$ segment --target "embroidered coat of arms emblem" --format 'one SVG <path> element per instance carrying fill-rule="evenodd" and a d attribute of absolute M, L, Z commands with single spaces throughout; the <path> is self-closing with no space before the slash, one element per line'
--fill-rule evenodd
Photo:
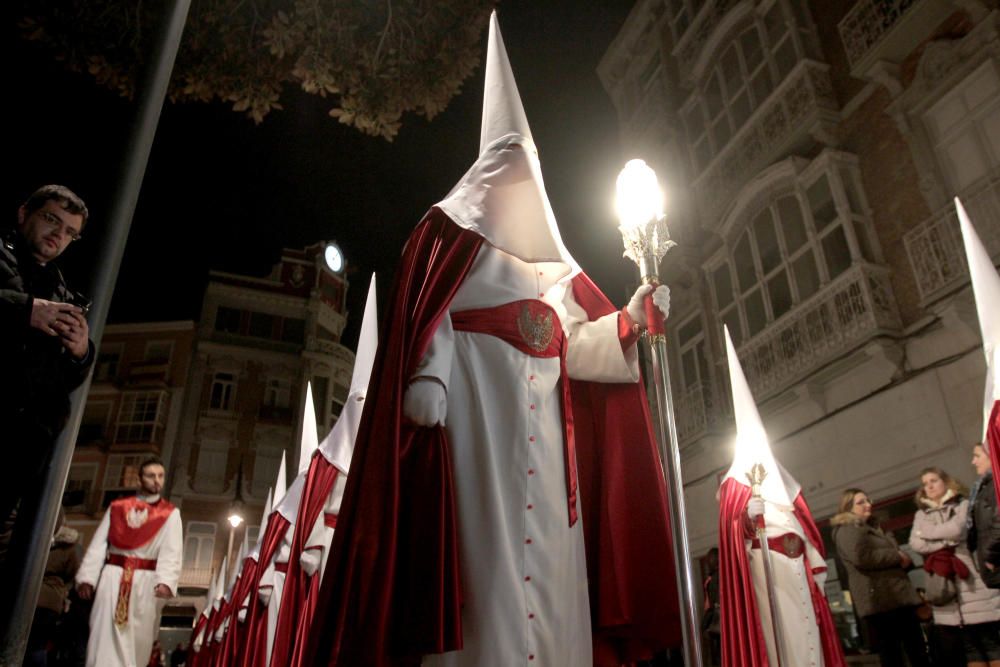
<path fill-rule="evenodd" d="M 139 528 L 145 524 L 148 519 L 148 508 L 144 508 L 140 509 L 134 507 L 129 509 L 126 515 L 126 522 L 129 527 L 133 529 Z"/>
<path fill-rule="evenodd" d="M 792 534 L 783 535 L 783 545 L 786 555 L 791 559 L 798 558 L 803 553 L 804 547 L 803 540 L 798 535 Z"/>
<path fill-rule="evenodd" d="M 551 312 L 545 311 L 534 314 L 528 304 L 523 304 L 517 320 L 518 331 L 525 343 L 531 348 L 537 351 L 544 351 L 549 347 L 554 333 L 553 317 Z"/>

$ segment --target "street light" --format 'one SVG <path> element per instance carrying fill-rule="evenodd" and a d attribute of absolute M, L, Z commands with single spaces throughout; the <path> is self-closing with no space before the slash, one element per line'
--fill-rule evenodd
<path fill-rule="evenodd" d="M 244 519 L 243 515 L 245 506 L 241 493 L 242 489 L 243 467 L 243 459 L 241 458 L 235 485 L 235 495 L 227 519 L 231 527 L 229 533 L 229 540 L 226 554 L 231 567 L 239 567 L 234 562 L 232 554 L 235 530 L 243 523 Z M 230 573 L 226 572 L 224 577 L 227 582 L 230 578 Z"/>
<path fill-rule="evenodd" d="M 703 663 L 699 638 L 694 591 L 694 580 L 685 515 L 680 459 L 669 374 L 664 321 L 650 294 L 646 298 L 647 331 L 644 336 L 650 347 L 657 408 L 657 426 L 661 457 L 666 472 L 668 509 L 673 535 L 673 552 L 678 589 L 685 660 L 687 667 L 701 667 Z M 664 197 L 654 172 L 644 161 L 635 159 L 628 161 L 618 176 L 616 187 L 616 205 L 626 256 L 638 265 L 642 284 L 659 285 L 659 262 L 669 249 L 676 245 L 670 238 L 664 213 Z"/>

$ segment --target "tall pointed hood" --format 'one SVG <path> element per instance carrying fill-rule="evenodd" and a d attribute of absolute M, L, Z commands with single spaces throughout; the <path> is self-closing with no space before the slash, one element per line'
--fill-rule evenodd
<path fill-rule="evenodd" d="M 254 546 L 249 551 L 248 556 L 254 560 L 258 560 L 262 542 L 266 533 L 269 517 L 272 511 L 273 497 L 274 490 L 272 486 L 268 491 L 264 506 L 263 513 L 260 523 L 257 540 Z"/>
<path fill-rule="evenodd" d="M 747 474 L 756 463 L 762 465 L 766 475 L 760 488 L 762 497 L 766 500 L 778 504 L 791 506 L 800 490 L 799 484 L 774 460 L 763 424 L 734 347 L 727 326 L 724 330 L 737 433 L 733 463 L 726 475 L 749 487 Z"/>
<path fill-rule="evenodd" d="M 985 442 L 985 431 L 994 402 L 1000 399 L 1000 278 L 988 253 L 975 230 L 960 200 L 956 196 L 955 203 L 963 238 L 980 325 L 987 367 L 984 397 L 983 442 Z"/>
<path fill-rule="evenodd" d="M 224 595 L 226 591 L 225 587 L 227 568 L 228 570 L 228 554 L 223 559 L 220 569 L 217 575 L 212 601 L 214 610 L 218 611 Z"/>
<path fill-rule="evenodd" d="M 538 157 L 494 12 L 490 20 L 479 158 L 443 201 L 437 204 L 456 224 L 481 236 L 493 246 L 526 262 L 551 262 L 563 265 L 554 269 L 566 275 L 576 274 L 581 270 L 563 243 L 545 189 Z"/>
<path fill-rule="evenodd" d="M 297 476 L 280 502 L 279 501 L 274 509 L 292 524 L 295 524 L 306 476 L 308 471 L 303 471 Z"/>
<path fill-rule="evenodd" d="M 374 273 L 371 280 L 363 317 L 349 394 L 341 414 L 331 431 L 320 445 L 319 451 L 328 461 L 344 474 L 349 471 L 355 441 L 367 392 L 378 343 L 377 309 L 376 298 L 376 281 Z"/>
<path fill-rule="evenodd" d="M 272 508 L 283 499 L 287 491 L 287 472 L 286 455 L 283 451 L 278 473 L 274 486 L 274 493 L 272 499 Z"/>
<path fill-rule="evenodd" d="M 303 416 L 302 435 L 301 435 L 298 466 L 296 472 L 301 473 L 308 469 L 313 454 L 319 445 L 317 421 L 311 386 L 311 382 L 307 382 L 306 398 Z"/>

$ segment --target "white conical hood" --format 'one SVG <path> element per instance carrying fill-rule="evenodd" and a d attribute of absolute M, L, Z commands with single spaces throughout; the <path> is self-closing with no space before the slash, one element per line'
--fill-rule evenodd
<path fill-rule="evenodd" d="M 341 413 L 332 430 L 320 445 L 320 453 L 342 473 L 347 474 L 350 467 L 353 451 L 371 375 L 378 343 L 377 309 L 376 298 L 376 283 L 374 273 L 371 280 L 362 322 L 349 395 Z"/>
<path fill-rule="evenodd" d="M 724 328 L 737 434 L 732 465 L 726 476 L 746 485 L 750 485 L 747 475 L 755 464 L 761 464 L 766 474 L 760 488 L 762 497 L 769 502 L 791 506 L 799 492 L 800 487 L 773 457 L 764 427 L 729 334 L 728 327 Z"/>
<path fill-rule="evenodd" d="M 247 555 L 254 560 L 258 560 L 261 546 L 263 540 L 267 529 L 268 521 L 270 515 L 273 510 L 272 506 L 273 500 L 273 487 L 268 490 L 261 520 L 257 539 L 255 544 Z"/>
<path fill-rule="evenodd" d="M 226 573 L 228 568 L 228 554 L 223 559 L 216 581 L 215 590 L 213 596 L 213 609 L 217 611 L 219 609 L 225 590 Z"/>
<path fill-rule="evenodd" d="M 319 443 L 316 413 L 311 386 L 311 382 L 307 382 L 306 396 L 304 409 L 298 466 L 295 472 L 300 473 L 308 469 L 313 453 L 317 450 Z"/>
<path fill-rule="evenodd" d="M 283 451 L 276 480 L 273 488 L 274 492 L 272 499 L 272 509 L 285 495 L 287 491 L 287 476 L 286 455 Z"/>
<path fill-rule="evenodd" d="M 983 433 L 983 443 L 989 418 L 994 402 L 1000 399 L 1000 278 L 989 255 L 974 228 L 960 200 L 956 196 L 955 203 L 959 218 L 980 325 L 987 368 L 984 398 Z"/>
<path fill-rule="evenodd" d="M 284 496 L 275 507 L 275 511 L 280 514 L 292 524 L 295 524 L 298 509 L 305 482 L 307 471 L 303 471 L 295 479 Z"/>
<path fill-rule="evenodd" d="M 496 12 L 492 11 L 490 19 L 481 128 L 481 134 L 479 151 L 481 156 L 490 144 L 507 135 L 516 134 L 532 140 L 530 130 L 499 27 Z"/>
<path fill-rule="evenodd" d="M 556 274 L 571 275 L 580 270 L 562 241 L 555 218 L 545 190 L 539 161 L 494 12 L 491 17 L 485 76 L 483 115 L 479 158 L 447 196 L 436 205 L 458 225 L 481 236 L 493 246 L 526 262 L 551 262 L 563 265 L 552 269 Z"/>

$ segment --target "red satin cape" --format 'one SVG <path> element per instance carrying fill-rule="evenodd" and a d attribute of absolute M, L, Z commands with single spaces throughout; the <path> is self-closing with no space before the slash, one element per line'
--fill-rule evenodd
<path fill-rule="evenodd" d="M 454 224 L 435 207 L 415 229 L 404 251 L 382 335 L 332 547 L 303 664 L 390 666 L 419 664 L 421 655 L 461 649 L 462 639 L 457 524 L 449 451 L 444 429 L 414 429 L 402 419 L 402 393 L 484 240 Z M 616 664 L 650 656 L 654 651 L 680 643 L 679 617 L 663 483 L 642 386 L 574 382 L 572 386 L 584 522 L 597 665 Z M 573 280 L 574 295 L 591 318 L 616 311 L 584 275 Z"/>
<path fill-rule="evenodd" d="M 244 667 L 266 667 L 268 659 L 266 648 L 267 642 L 267 608 L 261 603 L 258 593 L 260 579 L 277 552 L 290 525 L 289 521 L 277 511 L 273 511 L 269 518 L 258 556 L 258 563 L 254 576 L 248 579 L 249 598 L 247 615 L 245 623 L 243 645 L 237 647 L 237 658 L 235 664 Z"/>
<path fill-rule="evenodd" d="M 986 449 L 989 456 L 990 456 L 994 482 L 994 489 L 997 496 L 998 505 L 1000 505 L 1000 400 L 996 400 L 994 403 L 989 419 L 987 430 L 987 445 Z"/>
<path fill-rule="evenodd" d="M 758 610 L 745 542 L 746 507 L 751 495 L 750 487 L 732 478 L 726 478 L 720 489 L 719 538 L 719 563 L 722 660 L 723 667 L 768 667 L 767 647 Z M 814 610 L 819 630 L 826 667 L 845 667 L 846 663 L 838 635 L 826 600 L 807 567 Z M 793 512 L 809 542 L 825 557 L 825 550 L 819 530 L 801 493 L 795 497 Z"/>
<path fill-rule="evenodd" d="M 131 496 L 114 500 L 110 506 L 110 521 L 108 537 L 109 543 L 117 549 L 125 551 L 137 549 L 149 543 L 157 534 L 175 508 L 173 504 L 162 498 L 154 503 L 148 503 L 135 496 Z M 134 528 L 128 525 L 128 515 L 131 510 L 148 512 L 146 518 L 142 525 Z"/>

